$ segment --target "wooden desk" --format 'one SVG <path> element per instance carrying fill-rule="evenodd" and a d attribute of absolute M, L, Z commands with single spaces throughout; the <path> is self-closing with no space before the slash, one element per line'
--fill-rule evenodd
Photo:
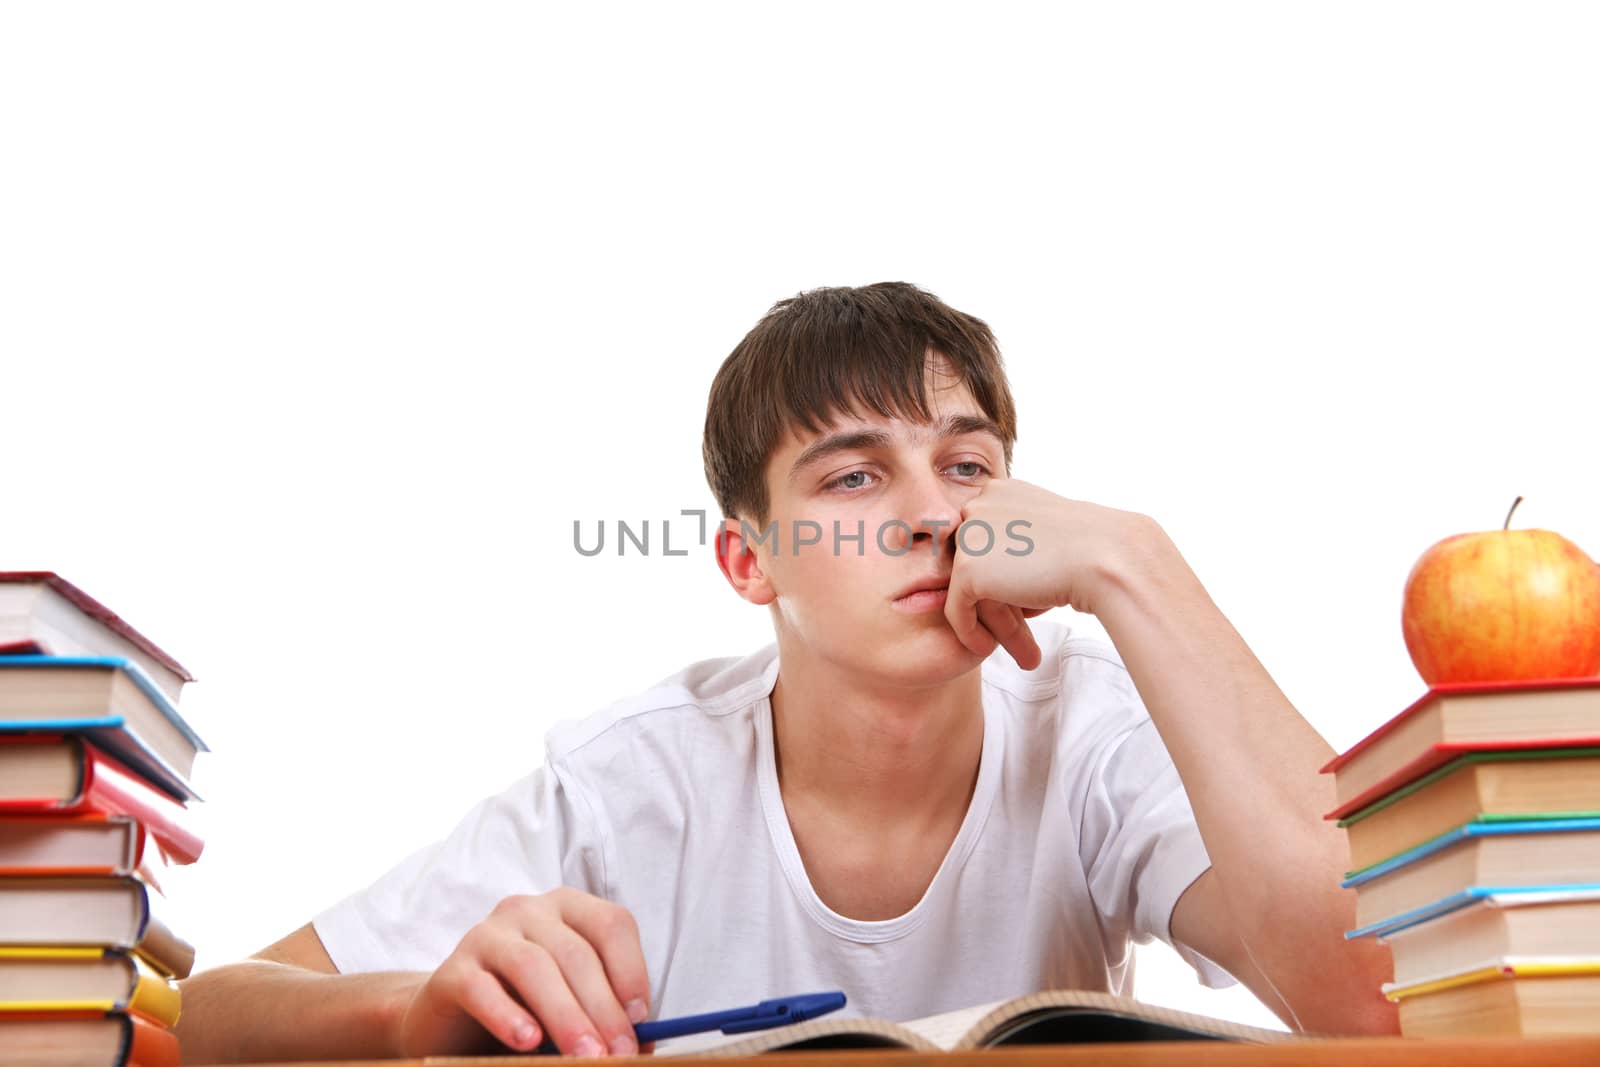
<path fill-rule="evenodd" d="M 604 1062 L 615 1067 L 668 1067 L 919 1067 L 1253 1067 L 1553 1067 L 1600 1067 L 1600 1037 L 1522 1039 L 1437 1039 L 1363 1038 L 1312 1040 L 1266 1045 L 1214 1042 L 1152 1042 L 1136 1044 L 1020 1047 L 965 1053 L 930 1054 L 906 1051 L 860 1050 L 776 1053 L 743 1058 L 675 1056 L 614 1058 Z M 440 1057 L 423 1060 L 348 1061 L 307 1063 L 303 1067 L 549 1067 L 550 1057 L 503 1056 L 499 1057 Z"/>

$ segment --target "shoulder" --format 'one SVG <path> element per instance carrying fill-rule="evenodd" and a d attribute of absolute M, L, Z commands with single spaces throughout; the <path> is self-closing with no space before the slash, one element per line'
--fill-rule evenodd
<path fill-rule="evenodd" d="M 632 743 L 643 733 L 671 734 L 736 731 L 743 727 L 757 705 L 771 690 L 778 674 L 777 645 L 772 643 L 747 654 L 698 660 L 636 692 L 624 696 L 587 716 L 560 721 L 545 734 L 546 758 L 554 764 L 569 763 Z"/>

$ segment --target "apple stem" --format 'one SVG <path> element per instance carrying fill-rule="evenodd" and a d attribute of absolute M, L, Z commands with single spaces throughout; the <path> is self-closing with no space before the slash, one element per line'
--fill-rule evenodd
<path fill-rule="evenodd" d="M 1523 497 L 1519 495 L 1512 504 L 1503 525 L 1503 530 L 1508 530 L 1512 515 L 1518 506 L 1522 502 Z"/>

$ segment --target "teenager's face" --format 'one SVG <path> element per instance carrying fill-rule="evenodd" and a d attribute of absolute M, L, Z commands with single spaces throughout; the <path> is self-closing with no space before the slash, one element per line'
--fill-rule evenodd
<path fill-rule="evenodd" d="M 803 431 L 785 441 L 768 461 L 766 474 L 777 538 L 754 548 L 773 596 L 778 625 L 800 640 L 811 653 L 895 684 L 910 686 L 938 684 L 971 670 L 981 659 L 958 642 L 943 613 L 943 594 L 900 599 L 910 585 L 925 579 L 947 579 L 953 564 L 962 505 L 994 477 L 1005 477 L 1004 444 L 964 384 L 931 372 L 928 387 L 932 421 L 925 423 L 898 418 L 842 416 L 816 434 Z"/>

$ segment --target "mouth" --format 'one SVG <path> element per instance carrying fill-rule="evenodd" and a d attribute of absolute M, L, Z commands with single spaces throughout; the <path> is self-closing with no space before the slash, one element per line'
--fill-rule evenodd
<path fill-rule="evenodd" d="M 930 582 L 916 587 L 893 600 L 891 605 L 898 610 L 914 613 L 942 611 L 947 598 L 948 586 L 934 584 Z"/>

